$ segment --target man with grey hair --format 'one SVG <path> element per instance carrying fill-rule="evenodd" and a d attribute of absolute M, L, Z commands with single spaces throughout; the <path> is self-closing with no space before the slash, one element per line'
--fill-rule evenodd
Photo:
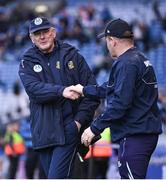
<path fill-rule="evenodd" d="M 32 20 L 29 27 L 30 37 L 34 45 L 23 55 L 20 65 L 19 74 L 30 100 L 30 112 L 31 110 L 30 123 L 32 136 L 33 148 L 39 152 L 41 162 L 47 178 L 52 179 L 71 178 L 71 172 L 73 168 L 73 164 L 77 150 L 78 145 L 80 141 L 81 132 L 87 127 L 88 127 L 93 118 L 94 113 L 99 103 L 99 100 L 91 100 L 88 98 L 81 97 L 78 93 L 71 91 L 72 84 L 95 85 L 96 83 L 95 79 L 90 69 L 84 59 L 82 55 L 79 54 L 77 49 L 70 45 L 57 40 L 56 37 L 56 31 L 54 27 L 48 19 L 44 17 L 39 17 Z"/>

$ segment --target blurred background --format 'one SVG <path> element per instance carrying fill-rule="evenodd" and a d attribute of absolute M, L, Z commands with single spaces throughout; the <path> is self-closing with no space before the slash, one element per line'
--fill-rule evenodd
<path fill-rule="evenodd" d="M 96 39 L 96 35 L 102 31 L 108 21 L 115 18 L 121 18 L 129 22 L 133 30 L 135 38 L 135 45 L 147 56 L 154 67 L 157 77 L 159 85 L 159 96 L 158 103 L 162 119 L 163 128 L 163 132 L 160 136 L 159 142 L 151 160 L 147 175 L 147 178 L 154 179 L 166 179 L 166 76 L 165 72 L 166 66 L 166 1 L 164 0 L 78 0 L 0 0 L 0 106 L 0 178 L 45 178 L 38 160 L 38 156 L 32 149 L 31 136 L 29 128 L 29 102 L 20 82 L 18 75 L 18 66 L 20 61 L 20 57 L 25 50 L 31 46 L 28 31 L 29 21 L 38 16 L 46 16 L 55 26 L 57 32 L 58 38 L 75 46 L 85 58 L 95 75 L 99 84 L 107 80 L 111 64 L 111 59 L 106 48 L 105 42 Z M 76 170 L 74 174 L 74 178 L 93 178 L 97 179 L 102 178 L 114 179 L 119 178 L 117 167 L 117 152 L 118 146 L 111 143 L 111 132 L 107 128 L 102 135 L 102 139 L 93 146 L 86 158 L 85 163 L 76 162 Z M 16 138 L 15 142 L 19 142 L 18 152 L 12 154 L 6 145 L 11 142 L 10 135 L 12 132 Z M 102 102 L 96 113 L 96 115 L 103 111 L 105 102 Z"/>

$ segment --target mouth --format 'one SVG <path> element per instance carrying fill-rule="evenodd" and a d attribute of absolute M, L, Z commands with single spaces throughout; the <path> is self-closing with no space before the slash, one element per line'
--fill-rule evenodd
<path fill-rule="evenodd" d="M 45 42 L 40 42 L 41 45 L 44 45 L 48 43 L 44 41 Z"/>

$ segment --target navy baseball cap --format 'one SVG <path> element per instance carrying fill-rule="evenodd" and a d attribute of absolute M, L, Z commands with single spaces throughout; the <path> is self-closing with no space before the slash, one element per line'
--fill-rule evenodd
<path fill-rule="evenodd" d="M 130 26 L 127 22 L 121 19 L 116 19 L 114 20 L 113 20 L 109 22 L 108 23 L 105 28 L 104 32 L 100 34 L 97 36 L 99 39 L 107 36 L 111 36 L 119 38 L 133 38 L 134 36 Z"/>
<path fill-rule="evenodd" d="M 33 33 L 37 31 L 45 29 L 50 29 L 48 28 L 54 27 L 54 25 L 48 21 L 48 19 L 44 17 L 38 17 L 34 19 L 30 22 L 29 29 L 29 33 Z"/>

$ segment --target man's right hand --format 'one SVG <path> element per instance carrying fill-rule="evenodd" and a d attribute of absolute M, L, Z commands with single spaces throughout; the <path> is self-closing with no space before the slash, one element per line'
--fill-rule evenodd
<path fill-rule="evenodd" d="M 74 86 L 70 86 L 70 89 L 75 92 L 81 95 L 81 96 L 85 96 L 83 94 L 83 89 L 84 87 L 80 84 L 78 84 Z"/>
<path fill-rule="evenodd" d="M 73 91 L 74 86 L 68 86 L 70 87 L 66 87 L 64 90 L 62 96 L 63 94 L 63 97 L 73 100 L 75 100 L 79 98 L 80 96 L 81 95 L 77 92 Z"/>

